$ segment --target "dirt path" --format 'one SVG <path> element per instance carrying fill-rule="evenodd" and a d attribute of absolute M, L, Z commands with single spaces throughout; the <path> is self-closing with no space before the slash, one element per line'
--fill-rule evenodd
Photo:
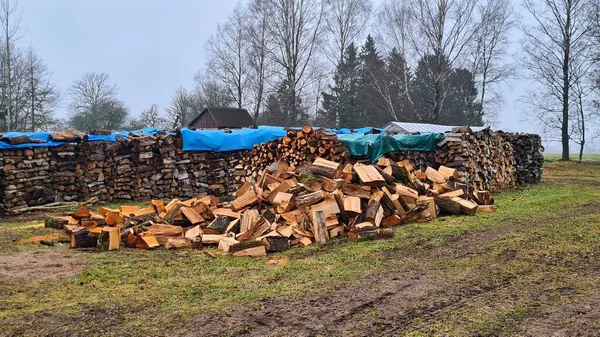
<path fill-rule="evenodd" d="M 586 298 L 583 313 L 577 304 L 568 304 L 558 308 L 551 307 L 555 296 L 567 298 L 576 298 L 577 291 L 558 289 L 549 293 L 543 283 L 524 289 L 515 285 L 521 277 L 527 277 L 529 270 L 525 269 L 515 273 L 497 273 L 491 264 L 463 270 L 444 270 L 443 263 L 471 256 L 477 256 L 486 253 L 486 247 L 522 228 L 546 225 L 547 220 L 538 223 L 517 224 L 453 238 L 442 246 L 410 255 L 400 252 L 390 251 L 388 258 L 396 259 L 397 263 L 388 271 L 363 278 L 358 284 L 342 287 L 337 291 L 320 296 L 310 296 L 310 288 L 304 298 L 292 300 L 281 299 L 267 300 L 255 306 L 243 308 L 217 315 L 202 315 L 192 319 L 193 323 L 176 333 L 182 336 L 400 336 L 415 330 L 426 331 L 439 322 L 462 310 L 470 310 L 471 306 L 502 312 L 503 307 L 520 301 L 532 305 L 525 314 L 524 322 L 507 314 L 506 324 L 477 327 L 477 336 L 519 335 L 524 336 L 574 336 L 597 336 L 600 311 L 600 297 Z M 517 252 L 507 250 L 493 258 L 502 263 L 517 258 Z M 570 267 L 575 275 L 589 269 L 590 265 L 576 265 Z M 597 212 L 599 205 L 582 210 L 581 214 Z M 593 277 L 600 277 L 600 268 L 596 268 Z M 571 325 L 564 323 L 574 319 L 577 324 Z M 539 310 L 539 306 L 547 306 L 551 309 Z M 439 335 L 439 331 L 431 331 L 430 335 Z"/>

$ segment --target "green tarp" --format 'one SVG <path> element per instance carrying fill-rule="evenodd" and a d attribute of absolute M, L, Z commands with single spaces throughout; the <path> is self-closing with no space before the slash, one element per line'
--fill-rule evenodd
<path fill-rule="evenodd" d="M 444 134 L 434 133 L 428 133 L 417 135 L 408 135 L 404 134 L 398 135 L 372 134 L 366 135 L 358 135 L 354 134 L 344 135 L 338 135 L 338 138 L 349 151 L 352 156 L 367 156 L 373 163 L 385 155 L 386 153 L 400 151 L 407 151 L 430 152 L 435 151 L 437 142 L 444 138 Z"/>

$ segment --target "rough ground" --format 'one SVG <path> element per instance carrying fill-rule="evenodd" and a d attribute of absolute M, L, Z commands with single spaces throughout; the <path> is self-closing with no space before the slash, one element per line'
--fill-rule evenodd
<path fill-rule="evenodd" d="M 523 293 L 515 283 L 521 275 L 495 273 L 492 266 L 478 268 L 460 273 L 453 270 L 449 273 L 439 266 L 465 256 L 484 254 L 486 248 L 509 236 L 518 234 L 518 228 L 514 231 L 492 230 L 463 236 L 449 240 L 446 245 L 411 256 L 403 256 L 390 270 L 365 277 L 359 284 L 320 296 L 307 296 L 297 300 L 278 299 L 264 301 L 258 305 L 240 308 L 217 315 L 201 315 L 192 319 L 193 323 L 176 333 L 182 336 L 380 336 L 395 336 L 409 334 L 413 331 L 424 331 L 424 335 L 429 335 L 426 329 L 456 311 L 467 310 L 474 306 L 483 306 L 488 310 L 501 310 L 504 303 L 519 301 L 528 303 L 533 307 L 526 309 L 535 312 L 535 307 L 557 297 L 574 298 L 573 302 L 554 306 L 546 312 L 537 313 L 513 327 L 508 316 L 506 326 L 486 326 L 473 335 L 490 336 L 502 335 L 541 336 L 600 336 L 600 296 L 577 298 L 577 288 L 547 289 L 544 283 L 537 284 Z M 585 264 L 573 266 L 569 269 L 573 276 L 600 278 L 600 261 L 593 261 L 592 265 Z M 517 251 L 508 250 L 495 257 L 494 264 L 522 258 Z M 600 203 L 586 206 L 582 213 L 597 213 L 600 209 Z M 547 221 L 519 224 L 528 228 L 541 225 Z M 492 280 L 487 278 L 491 275 L 498 277 Z M 440 331 L 429 331 L 434 336 Z M 390 257 L 399 255 L 392 252 Z"/>

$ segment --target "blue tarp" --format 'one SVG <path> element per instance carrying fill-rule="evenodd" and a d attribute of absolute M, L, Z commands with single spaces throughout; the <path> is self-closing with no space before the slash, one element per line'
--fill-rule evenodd
<path fill-rule="evenodd" d="M 161 130 L 157 128 L 145 128 L 140 130 L 128 131 L 120 131 L 111 133 L 111 135 L 98 135 L 88 134 L 88 141 L 92 142 L 96 141 L 117 142 L 116 136 L 119 135 L 126 139 L 130 133 L 141 134 L 148 134 L 153 136 Z"/>
<path fill-rule="evenodd" d="M 32 139 L 42 140 L 45 143 L 37 143 L 25 144 L 11 145 L 5 142 L 0 141 L 0 149 L 14 149 L 36 147 L 54 147 L 59 146 L 65 144 L 64 142 L 57 142 L 51 141 L 50 134 L 49 132 L 7 132 L 3 133 L 3 137 L 11 138 L 25 135 Z"/>
<path fill-rule="evenodd" d="M 372 162 L 376 162 L 379 158 L 383 157 L 386 153 L 400 151 L 411 151 L 428 152 L 435 151 L 437 142 L 445 137 L 443 134 L 435 133 L 431 133 L 416 135 L 410 135 L 406 134 L 396 135 L 374 134 L 364 135 L 356 133 L 357 134 L 338 135 L 338 138 L 349 151 L 352 156 L 367 156 Z"/>
<path fill-rule="evenodd" d="M 254 145 L 260 144 L 275 140 L 286 136 L 286 131 L 283 127 L 267 126 L 260 126 L 256 129 L 247 129 L 231 130 L 231 133 L 226 133 L 221 130 L 191 130 L 187 128 L 182 129 L 181 133 L 183 141 L 183 151 L 211 151 L 220 152 L 240 150 L 249 150 L 253 149 Z"/>

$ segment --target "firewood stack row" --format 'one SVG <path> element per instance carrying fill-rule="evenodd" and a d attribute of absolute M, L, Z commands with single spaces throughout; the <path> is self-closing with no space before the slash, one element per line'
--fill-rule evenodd
<path fill-rule="evenodd" d="M 105 144 L 107 152 L 107 161 L 112 162 L 111 176 L 109 182 L 109 194 L 112 200 L 135 200 L 138 196 L 134 184 L 134 179 L 132 165 L 133 160 L 132 147 L 128 144 L 124 142 L 118 142 L 116 143 L 107 143 Z"/>
<path fill-rule="evenodd" d="M 349 153 L 345 148 L 338 140 L 336 134 L 321 129 L 315 130 L 309 126 L 305 126 L 300 130 L 288 130 L 286 137 L 260 145 L 256 145 L 244 158 L 244 163 L 249 166 L 247 173 L 255 178 L 262 173 L 263 169 L 275 162 L 282 160 L 294 168 L 306 161 L 311 162 L 318 157 L 337 162 L 345 162 L 349 157 Z"/>
<path fill-rule="evenodd" d="M 50 167 L 50 154 L 47 147 L 34 147 L 34 148 L 2 150 L 3 165 L 2 166 L 2 178 L 0 181 L 0 192 L 2 195 L 3 211 L 8 212 L 13 209 L 46 204 L 54 201 L 54 195 L 51 184 Z"/>
<path fill-rule="evenodd" d="M 492 212 L 496 210 L 488 191 L 474 190 L 458 182 L 456 170 L 443 166 L 438 170 L 428 168 L 424 171 L 414 169 L 408 160 L 396 162 L 383 157 L 376 165 L 350 164 L 344 165 L 317 157 L 313 163 L 293 169 L 282 161 L 273 166 L 255 183 L 246 182 L 238 189 L 234 200 L 222 202 L 214 196 L 192 198 L 185 201 L 174 199 L 168 202 L 157 199 L 145 207 L 123 206 L 119 209 L 101 208 L 97 214 L 83 207 L 70 216 L 46 219 L 46 227 L 65 228 L 71 235 L 71 248 L 99 247 L 106 250 L 116 250 L 123 246 L 141 249 L 164 248 L 196 248 L 213 245 L 236 256 L 259 256 L 271 252 L 283 251 L 292 247 L 304 247 L 313 243 L 323 243 L 336 236 L 346 236 L 351 239 L 368 239 L 387 238 L 395 235 L 385 228 L 407 223 L 429 221 L 441 214 L 463 214 L 474 215 L 478 210 Z"/>
<path fill-rule="evenodd" d="M 469 128 L 459 128 L 451 133 L 446 134 L 445 138 L 439 142 L 436 152 L 437 164 L 457 169 L 459 180 L 469 185 L 475 189 L 495 191 L 515 186 L 515 164 L 512 145 L 501 134 L 488 129 L 472 133 Z"/>
<path fill-rule="evenodd" d="M 130 174 L 135 195 L 137 200 L 151 200 L 153 193 L 153 188 L 152 177 L 157 171 L 156 166 L 159 165 L 158 160 L 155 155 L 154 150 L 156 143 L 156 137 L 148 135 L 136 135 L 130 134 L 128 147 L 131 149 L 131 165 L 132 169 Z"/>
<path fill-rule="evenodd" d="M 104 142 L 83 142 L 81 145 L 81 151 L 78 157 L 78 163 L 79 167 L 78 171 L 80 191 L 82 196 L 79 200 L 86 200 L 96 196 L 100 201 L 109 200 L 108 179 L 112 174 L 112 169 L 111 160 L 107 160 L 106 153 L 106 147 L 108 143 Z"/>
<path fill-rule="evenodd" d="M 395 161 L 402 161 L 407 160 L 411 162 L 415 169 L 425 170 L 429 167 L 435 167 L 439 165 L 436 159 L 436 152 L 428 152 L 406 151 L 401 152 L 394 152 L 386 154 L 387 157 Z"/>
<path fill-rule="evenodd" d="M 50 156 L 50 166 L 51 184 L 55 197 L 55 201 L 77 201 L 79 198 L 79 191 L 80 189 L 77 183 L 78 178 L 77 171 L 78 166 L 77 161 L 77 154 L 79 151 L 77 144 L 69 144 L 61 146 L 49 148 Z"/>
<path fill-rule="evenodd" d="M 542 140 L 540 136 L 535 134 L 513 133 L 505 133 L 504 137 L 510 141 L 513 147 L 513 151 L 516 165 L 516 178 L 518 184 L 526 184 L 537 183 L 541 181 L 543 170 L 543 165 L 544 159 L 543 154 L 544 148 L 542 144 Z"/>
<path fill-rule="evenodd" d="M 169 135 L 157 135 L 154 150 L 158 157 L 155 163 L 156 166 L 153 175 L 149 178 L 153 188 L 152 193 L 153 197 L 161 199 L 166 198 L 173 195 L 173 192 L 176 191 L 176 185 L 174 182 L 174 177 L 176 169 L 176 149 L 173 137 Z"/>

